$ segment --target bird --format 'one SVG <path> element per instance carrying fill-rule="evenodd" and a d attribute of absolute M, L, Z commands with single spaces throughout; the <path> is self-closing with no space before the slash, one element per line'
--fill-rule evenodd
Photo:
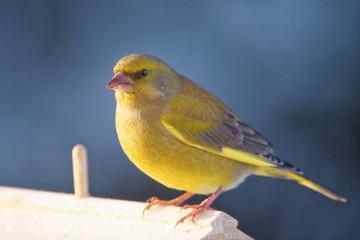
<path fill-rule="evenodd" d="M 153 197 L 148 200 L 148 204 L 143 213 L 156 206 L 180 206 L 187 200 L 196 194 L 211 195 L 198 205 L 184 205 L 183 208 L 192 210 L 178 221 L 175 226 L 190 218 L 194 223 L 194 218 L 206 210 L 212 210 L 210 205 L 222 192 L 236 188 L 241 183 L 250 175 L 256 175 L 279 178 L 294 181 L 319 193 L 331 199 L 346 203 L 346 199 L 335 194 L 306 177 L 303 171 L 276 155 L 271 144 L 255 130 L 245 123 L 225 104 L 215 96 L 186 77 L 178 73 L 166 63 L 158 58 L 145 54 L 130 54 L 120 59 L 114 67 L 114 75 L 106 87 L 115 90 L 116 105 L 115 124 L 119 141 L 123 150 L 129 159 L 142 171 L 153 179 L 169 188 L 186 192 L 179 197 L 166 201 Z"/>

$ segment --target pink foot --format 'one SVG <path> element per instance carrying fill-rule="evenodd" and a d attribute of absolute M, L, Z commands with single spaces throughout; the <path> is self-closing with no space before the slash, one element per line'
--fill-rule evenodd
<path fill-rule="evenodd" d="M 161 200 L 156 197 L 152 197 L 145 202 L 149 203 L 147 207 L 145 207 L 142 213 L 142 216 L 144 216 L 144 213 L 148 210 L 149 210 L 154 206 L 178 206 L 194 195 L 193 193 L 187 192 L 185 193 L 179 197 L 172 200 L 166 201 Z"/>
<path fill-rule="evenodd" d="M 178 225 L 178 224 L 182 223 L 187 219 L 191 219 L 193 223 L 195 223 L 194 218 L 195 220 L 195 217 L 206 210 L 216 210 L 210 207 L 210 206 L 215 199 L 219 196 L 222 191 L 222 190 L 221 186 L 219 189 L 202 202 L 198 205 L 186 205 L 181 208 L 181 210 L 183 209 L 187 209 L 191 208 L 194 209 L 194 210 L 190 212 L 190 213 L 183 217 L 175 224 L 174 229 L 175 230 Z"/>

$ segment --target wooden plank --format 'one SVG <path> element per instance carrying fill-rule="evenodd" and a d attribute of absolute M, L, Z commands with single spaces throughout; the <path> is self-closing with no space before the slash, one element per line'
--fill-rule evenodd
<path fill-rule="evenodd" d="M 237 221 L 225 213 L 218 211 L 207 211 L 196 218 L 196 225 L 189 221 L 179 225 L 174 231 L 174 224 L 190 210 L 179 211 L 180 207 L 164 207 L 146 212 L 144 219 L 142 217 L 142 210 L 146 207 L 145 203 L 90 197 L 79 199 L 72 194 L 60 193 L 5 187 L 0 187 L 0 239 L 90 239 L 146 239 L 150 240 L 155 239 L 238 239 L 247 240 L 251 238 L 236 228 Z"/>
<path fill-rule="evenodd" d="M 237 229 L 237 221 L 225 213 L 217 211 L 207 211 L 196 218 L 196 225 L 190 221 L 180 224 L 174 229 L 175 225 L 179 219 L 192 210 L 186 210 L 180 213 L 180 207 L 165 207 L 147 211 L 143 219 L 141 211 L 146 207 L 145 203 L 90 197 L 89 191 L 87 149 L 79 143 L 72 149 L 74 183 L 75 195 L 71 194 L 50 192 L 6 187 L 0 187 L 0 239 L 42 239 L 46 240 L 51 239 L 122 239 L 126 240 L 139 239 L 215 239 L 247 240 L 252 239 Z"/>

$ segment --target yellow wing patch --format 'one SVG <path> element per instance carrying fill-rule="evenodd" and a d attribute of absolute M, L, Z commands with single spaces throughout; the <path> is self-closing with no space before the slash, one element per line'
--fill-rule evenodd
<path fill-rule="evenodd" d="M 190 119 L 183 116 L 173 116 L 170 114 L 165 114 L 161 121 L 164 127 L 177 138 L 181 141 L 186 144 L 203 150 L 215 154 L 245 163 L 251 165 L 265 167 L 276 167 L 276 165 L 258 156 L 239 150 L 227 147 L 222 147 L 221 150 L 217 148 L 202 145 L 197 139 L 193 132 L 184 131 L 184 129 L 197 129 L 195 130 L 203 129 L 207 129 L 202 126 L 207 126 L 207 124 L 201 126 L 200 121 L 193 121 L 193 125 L 197 125 L 190 127 Z M 178 121 L 177 124 L 171 125 L 171 121 L 166 121 L 170 119 L 175 120 L 175 119 L 179 120 L 181 119 L 186 121 L 182 122 L 187 124 L 183 125 Z M 187 126 L 183 128 L 183 126 Z"/>

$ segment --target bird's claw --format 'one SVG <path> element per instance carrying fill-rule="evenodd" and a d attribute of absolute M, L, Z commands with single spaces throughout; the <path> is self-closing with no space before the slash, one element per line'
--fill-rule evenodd
<path fill-rule="evenodd" d="M 179 205 L 177 201 L 171 200 L 170 201 L 160 200 L 159 198 L 155 197 L 151 197 L 145 202 L 148 203 L 149 203 L 144 209 L 142 213 L 142 216 L 143 218 L 146 211 L 151 209 L 154 206 L 161 206 L 159 207 L 166 206 L 177 206 Z"/>
<path fill-rule="evenodd" d="M 208 209 L 208 207 L 200 204 L 198 205 L 185 205 L 179 210 L 192 208 L 195 209 L 188 214 L 183 217 L 175 224 L 174 229 L 175 230 L 177 226 L 181 223 L 183 223 L 186 219 L 190 218 L 193 223 L 195 224 L 195 217 L 201 213 Z"/>
<path fill-rule="evenodd" d="M 143 209 L 142 214 L 143 219 L 144 217 L 144 215 L 146 211 L 152 209 L 150 208 L 156 205 L 162 206 L 161 202 L 162 202 L 161 200 L 156 197 L 152 197 L 148 199 L 147 199 L 146 203 L 148 203 L 148 205 Z"/>

